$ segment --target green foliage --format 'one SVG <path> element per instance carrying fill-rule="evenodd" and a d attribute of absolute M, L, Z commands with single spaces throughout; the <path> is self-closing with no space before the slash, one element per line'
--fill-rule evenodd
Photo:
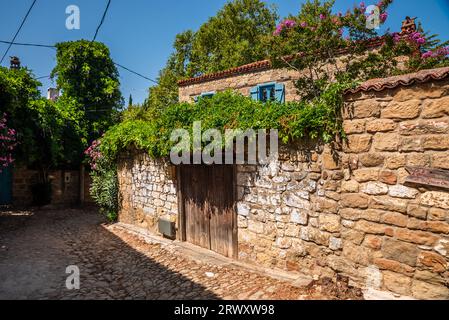
<path fill-rule="evenodd" d="M 100 210 L 111 222 L 116 221 L 117 217 L 118 209 L 118 186 L 117 171 L 114 166 L 112 166 L 106 169 L 101 168 L 97 171 L 93 171 L 91 175 L 92 179 L 92 183 L 90 189 L 90 193 L 92 197 L 100 208 Z"/>
<path fill-rule="evenodd" d="M 19 70 L 9 70 L 5 68 L 0 68 L 0 112 L 8 114 L 9 122 L 17 131 L 18 144 L 14 154 L 18 161 L 41 170 L 41 182 L 45 182 L 47 178 L 46 173 L 51 167 L 62 165 L 69 165 L 76 162 L 80 157 L 76 147 L 80 142 L 78 133 L 79 129 L 78 123 L 80 118 L 74 111 L 70 104 L 61 99 L 56 103 L 41 97 L 38 87 L 40 83 L 34 79 L 30 71 L 24 68 Z"/>
<path fill-rule="evenodd" d="M 0 67 L 0 115 L 6 113 L 8 117 L 8 125 L 17 130 L 17 139 L 19 144 L 16 150 L 15 158 L 24 159 L 30 155 L 34 157 L 34 153 L 29 151 L 33 149 L 36 142 L 35 137 L 35 133 L 38 127 L 35 121 L 36 117 L 34 114 L 30 117 L 29 105 L 34 101 L 40 98 L 38 89 L 39 82 L 34 80 L 30 71 L 26 69 L 14 70 L 10 70 L 6 68 Z"/>
<path fill-rule="evenodd" d="M 187 77 L 196 76 L 207 73 L 215 72 L 267 58 L 268 53 L 266 46 L 267 37 L 272 33 L 278 16 L 273 8 L 269 8 L 262 1 L 256 0 L 235 0 L 226 4 L 218 13 L 202 26 L 196 33 L 193 41 L 189 64 L 187 66 Z"/>
<path fill-rule="evenodd" d="M 127 121 L 141 119 L 145 119 L 147 116 L 149 112 L 148 113 L 148 108 L 142 105 L 131 105 L 120 113 L 120 122 Z"/>
<path fill-rule="evenodd" d="M 232 0 L 227 3 L 216 15 L 212 17 L 195 32 L 190 30 L 177 35 L 173 46 L 175 51 L 169 58 L 165 67 L 160 73 L 158 79 L 159 84 L 149 89 L 149 96 L 145 104 L 155 114 L 167 106 L 178 102 L 178 89 L 177 82 L 182 79 L 227 69 L 267 58 L 268 54 L 267 44 L 278 18 L 276 11 L 260 0 Z"/>
<path fill-rule="evenodd" d="M 160 72 L 158 79 L 158 85 L 154 86 L 149 89 L 149 96 L 146 101 L 145 104 L 147 110 L 152 112 L 152 113 L 156 114 L 167 106 L 178 102 L 178 80 L 182 78 L 182 76 L 176 73 L 172 68 L 169 60 L 169 64 L 162 70 Z"/>
<path fill-rule="evenodd" d="M 391 61 L 376 53 L 368 53 L 369 40 L 377 36 L 376 30 L 366 28 L 365 5 L 355 6 L 345 14 L 333 12 L 335 0 L 310 0 L 303 4 L 298 14 L 283 21 L 276 29 L 271 45 L 271 59 L 276 67 L 293 69 L 298 71 L 302 71 L 303 77 L 297 81 L 296 86 L 301 97 L 308 100 L 317 98 L 327 89 L 330 83 L 336 81 L 347 82 L 349 79 L 353 81 L 360 81 L 371 77 L 374 73 L 384 69 L 383 63 L 387 63 Z M 388 7 L 392 0 L 383 1 L 380 9 L 381 15 L 385 15 Z M 340 52 L 345 49 L 345 58 Z M 381 16 L 385 18 L 381 22 L 385 22 L 386 16 Z"/>
<path fill-rule="evenodd" d="M 342 131 L 340 121 L 336 121 L 343 100 L 342 92 L 347 86 L 336 84 L 331 86 L 320 98 L 310 102 L 292 102 L 283 104 L 275 102 L 262 103 L 232 92 L 221 92 L 208 99 L 200 99 L 197 104 L 180 103 L 169 106 L 162 111 L 159 116 L 151 121 L 139 120 L 133 120 L 125 121 L 111 128 L 101 140 L 100 150 L 103 158 L 112 163 L 121 151 L 131 147 L 146 151 L 153 158 L 167 157 L 175 143 L 170 141 L 170 134 L 176 129 L 185 129 L 192 133 L 193 121 L 201 121 L 202 130 L 212 129 L 218 129 L 224 134 L 226 129 L 277 129 L 282 140 L 287 142 L 301 138 L 309 138 L 329 142 Z"/>
<path fill-rule="evenodd" d="M 303 77 L 296 82 L 296 86 L 301 97 L 306 100 L 315 99 L 323 94 L 332 82 L 345 83 L 349 81 L 362 82 L 372 78 L 379 78 L 411 72 L 426 68 L 433 68 L 448 64 L 447 53 L 449 49 L 443 48 L 448 43 L 441 43 L 435 36 L 424 32 L 419 25 L 417 32 L 405 35 L 387 33 L 383 36 L 384 44 L 376 50 L 370 50 L 370 46 L 373 39 L 380 36 L 375 29 L 368 29 L 365 3 L 355 6 L 344 14 L 340 13 L 335 14 L 333 9 L 335 0 L 310 0 L 303 4 L 297 16 L 291 16 L 285 20 L 276 28 L 271 44 L 272 61 L 276 67 L 293 69 L 302 72 Z M 384 0 L 378 3 L 380 10 L 380 23 L 384 23 L 388 16 L 388 9 L 393 0 Z M 427 59 L 421 54 L 429 50 L 437 50 L 434 55 L 439 57 Z M 399 58 L 408 58 L 405 63 L 398 63 Z"/>
<path fill-rule="evenodd" d="M 62 90 L 62 101 L 69 101 L 78 111 L 83 112 L 80 125 L 86 136 L 81 137 L 86 140 L 91 141 L 99 137 L 113 123 L 114 117 L 117 112 L 123 105 L 123 100 L 119 88 L 120 84 L 118 72 L 110 56 L 109 49 L 102 43 L 83 40 L 78 41 L 58 43 L 56 56 L 57 64 L 52 73 L 52 77 L 57 76 L 57 82 L 58 88 Z"/>
<path fill-rule="evenodd" d="M 85 152 L 88 157 L 89 163 L 92 169 L 90 174 L 92 179 L 90 190 L 90 194 L 100 208 L 100 212 L 102 213 L 112 222 L 117 219 L 118 209 L 118 180 L 116 166 L 107 158 L 102 155 L 100 151 L 100 141 L 96 139 L 92 144 Z"/>

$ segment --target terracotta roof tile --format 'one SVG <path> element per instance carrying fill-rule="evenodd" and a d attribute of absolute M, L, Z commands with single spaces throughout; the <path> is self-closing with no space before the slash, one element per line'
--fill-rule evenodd
<path fill-rule="evenodd" d="M 246 73 L 265 70 L 270 69 L 272 66 L 270 60 L 263 60 L 233 68 L 224 71 L 208 74 L 193 78 L 182 80 L 178 82 L 178 86 L 184 86 L 220 79 Z"/>
<path fill-rule="evenodd" d="M 423 83 L 434 80 L 441 80 L 449 78 L 449 67 L 445 67 L 441 68 L 422 70 L 418 72 L 414 73 L 396 76 L 385 78 L 378 78 L 369 80 L 365 82 L 356 88 L 346 91 L 347 94 L 360 92 L 373 91 L 381 91 L 387 89 L 393 89 L 400 86 L 409 86 L 418 83 Z"/>

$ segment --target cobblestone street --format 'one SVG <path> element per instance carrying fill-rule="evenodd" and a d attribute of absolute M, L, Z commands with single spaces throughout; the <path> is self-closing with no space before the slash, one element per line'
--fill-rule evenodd
<path fill-rule="evenodd" d="M 118 228 L 106 225 L 104 219 L 93 211 L 73 210 L 24 212 L 0 212 L 0 299 L 289 299 L 332 298 L 321 293 L 318 289 L 294 286 L 288 283 L 237 267 L 212 264 L 195 260 L 187 256 L 165 249 L 163 245 L 147 243 L 135 235 Z M 66 267 L 70 265 L 77 265 L 80 270 L 80 290 L 67 290 L 65 284 L 67 276 Z"/>

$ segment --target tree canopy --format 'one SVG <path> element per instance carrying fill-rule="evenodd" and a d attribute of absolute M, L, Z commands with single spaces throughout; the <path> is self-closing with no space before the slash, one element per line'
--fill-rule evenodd
<path fill-rule="evenodd" d="M 45 171 L 52 166 L 69 165 L 81 161 L 77 150 L 81 143 L 78 133 L 77 118 L 73 111 L 59 103 L 55 103 L 42 97 L 38 88 L 41 84 L 35 80 L 31 71 L 25 68 L 17 70 L 10 70 L 6 68 L 0 68 L 0 114 L 6 114 L 8 126 L 15 129 L 18 143 L 14 151 L 14 156 L 18 161 Z"/>
<path fill-rule="evenodd" d="M 110 56 L 109 49 L 102 43 L 83 40 L 78 41 L 58 43 L 56 56 L 57 64 L 52 73 L 52 77 L 56 77 L 58 88 L 63 91 L 60 100 L 65 104 L 71 105 L 83 113 L 82 120 L 82 126 L 89 142 L 99 137 L 113 122 L 115 112 L 122 107 L 124 103 L 120 90 L 119 74 Z"/>
<path fill-rule="evenodd" d="M 76 166 L 83 161 L 83 152 L 90 142 L 100 137 L 116 120 L 117 109 L 122 107 L 123 101 L 119 88 L 118 73 L 113 62 L 110 57 L 109 50 L 104 44 L 82 40 L 78 41 L 57 44 L 57 64 L 52 73 L 62 94 L 57 101 L 48 100 L 42 97 L 38 87 L 42 85 L 27 68 L 15 69 L 0 68 L 0 115 L 6 114 L 8 128 L 14 128 L 17 132 L 17 145 L 13 156 L 27 165 L 35 167 L 42 171 L 42 179 L 46 179 L 45 171 L 52 167 L 63 166 Z"/>
<path fill-rule="evenodd" d="M 196 31 L 188 30 L 177 35 L 173 45 L 174 51 L 170 56 L 164 69 L 160 72 L 158 80 L 159 84 L 150 88 L 146 106 L 156 111 L 178 101 L 178 90 L 177 81 L 183 78 L 187 78 L 207 73 L 219 71 L 260 60 L 268 57 L 267 44 L 275 26 L 278 16 L 274 7 L 270 7 L 260 0 L 233 0 L 228 3 Z"/>

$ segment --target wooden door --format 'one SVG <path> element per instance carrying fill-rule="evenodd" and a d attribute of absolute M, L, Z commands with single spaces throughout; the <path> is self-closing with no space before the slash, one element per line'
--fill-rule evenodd
<path fill-rule="evenodd" d="M 181 194 L 183 222 L 186 241 L 229 257 L 236 257 L 237 253 L 237 234 L 236 217 L 234 195 L 234 166 L 218 165 L 211 166 L 199 165 L 181 166 Z"/>

